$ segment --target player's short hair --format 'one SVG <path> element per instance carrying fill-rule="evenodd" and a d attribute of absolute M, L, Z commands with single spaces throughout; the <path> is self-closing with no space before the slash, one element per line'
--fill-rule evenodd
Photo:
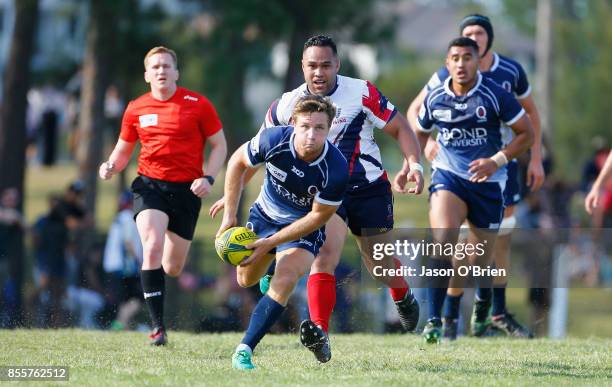
<path fill-rule="evenodd" d="M 330 47 L 334 55 L 337 55 L 337 48 L 335 43 L 332 38 L 326 35 L 317 35 L 309 38 L 305 43 L 303 48 L 303 52 L 310 47 Z"/>
<path fill-rule="evenodd" d="M 152 56 L 159 53 L 163 53 L 168 54 L 172 57 L 174 64 L 175 68 L 178 68 L 178 65 L 177 56 L 174 50 L 168 48 L 163 46 L 158 46 L 153 48 L 148 51 L 144 58 L 144 66 L 146 70 L 146 68 L 148 59 Z"/>
<path fill-rule="evenodd" d="M 477 44 L 476 41 L 466 37 L 459 37 L 450 41 L 449 46 L 448 44 L 447 53 L 453 47 L 471 47 L 474 51 L 477 57 L 478 57 L 479 49 Z"/>
<path fill-rule="evenodd" d="M 295 122 L 296 120 L 296 116 L 300 114 L 305 114 L 317 112 L 323 112 L 327 114 L 328 118 L 328 126 L 330 126 L 336 113 L 336 109 L 333 104 L 329 97 L 324 97 L 317 95 L 309 95 L 299 98 L 293 110 L 292 115 L 292 121 Z"/>

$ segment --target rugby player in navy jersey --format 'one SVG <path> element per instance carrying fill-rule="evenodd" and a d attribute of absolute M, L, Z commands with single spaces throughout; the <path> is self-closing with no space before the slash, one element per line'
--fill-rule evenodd
<path fill-rule="evenodd" d="M 534 142 L 530 149 L 530 159 L 527 171 L 527 185 L 535 192 L 542 186 L 544 179 L 541 149 L 542 144 L 540 118 L 531 92 L 531 88 L 524 69 L 517 61 L 493 51 L 492 46 L 494 35 L 493 27 L 488 17 L 476 13 L 465 17 L 460 23 L 459 27 L 461 35 L 475 40 L 479 47 L 480 64 L 479 69 L 483 76 L 494 81 L 507 91 L 513 93 L 525 110 L 534 130 Z M 492 326 L 508 335 L 518 337 L 531 337 L 531 333 L 514 319 L 506 309 L 506 296 L 507 276 L 498 276 L 494 279 L 493 288 L 477 288 L 474 309 L 471 324 L 471 331 L 474 336 L 482 336 L 490 333 L 489 327 Z M 508 178 L 504 192 L 504 218 L 501 224 L 493 255 L 496 267 L 508 270 L 511 234 L 516 224 L 516 219 L 514 215 L 515 207 L 522 199 L 523 183 L 519 182 L 517 159 L 513 159 L 506 165 Z M 426 86 L 410 105 L 407 115 L 411 123 L 415 123 L 417 114 L 427 92 L 441 84 L 449 75 L 447 67 L 441 67 L 430 79 Z M 463 288 L 450 288 L 448 292 L 447 311 L 458 305 L 463 292 Z M 430 137 L 424 154 L 431 160 L 437 149 L 436 143 Z M 506 145 L 512 138 L 512 130 L 503 126 L 503 141 Z"/>
<path fill-rule="evenodd" d="M 430 191 L 430 203 L 429 218 L 435 242 L 456 244 L 460 226 L 466 219 L 469 225 L 467 244 L 484 247 L 481 253 L 471 254 L 468 258 L 469 267 L 485 268 L 489 265 L 491 250 L 503 217 L 503 193 L 507 177 L 505 164 L 527 150 L 533 144 L 533 130 L 524 110 L 512 94 L 478 72 L 479 58 L 477 42 L 469 38 L 461 37 L 450 42 L 445 62 L 451 76 L 427 94 L 419 111 L 416 124 L 419 142 L 424 147 L 434 126 L 438 128 L 437 144 L 439 149 L 432 163 L 433 170 Z M 442 334 L 441 310 L 445 299 L 449 276 L 444 275 L 436 277 L 428 291 L 429 314 L 423 337 L 429 342 L 438 342 Z M 447 269 L 461 260 L 448 256 L 434 256 L 428 261 L 431 269 Z M 512 141 L 503 147 L 501 124 L 509 126 L 515 134 Z M 451 313 L 458 315 L 458 306 Z"/>
<path fill-rule="evenodd" d="M 330 100 L 316 95 L 300 97 L 293 110 L 292 126 L 278 126 L 263 129 L 249 142 L 241 146 L 230 159 L 226 174 L 224 195 L 225 201 L 225 212 L 217 235 L 237 224 L 236 213 L 246 171 L 265 164 L 266 174 L 260 194 L 251 208 L 247 226 L 261 238 L 247 247 L 255 251 L 237 267 L 237 282 L 244 287 L 254 286 L 266 272 L 272 260 L 276 259 L 276 269 L 268 291 L 260 300 L 253 310 L 248 328 L 232 359 L 232 367 L 238 369 L 253 369 L 252 356 L 253 350 L 284 310 L 298 279 L 307 272 L 325 239 L 325 225 L 342 202 L 346 190 L 348 178 L 348 165 L 342 153 L 327 140 L 329 129 L 336 112 Z"/>
<path fill-rule="evenodd" d="M 374 266 L 381 263 L 374 260 L 370 246 L 372 239 L 390 238 L 394 224 L 392 187 L 384 168 L 381 152 L 375 140 L 375 132 L 379 129 L 396 140 L 406 161 L 404 168 L 396 174 L 392 186 L 399 193 L 420 194 L 423 188 L 422 168 L 420 164 L 418 143 L 407 121 L 387 98 L 369 81 L 339 75 L 340 63 L 335 42 L 328 36 L 313 36 L 305 42 L 302 59 L 302 66 L 305 83 L 295 89 L 285 93 L 277 100 L 273 102 L 267 113 L 263 127 L 290 124 L 293 106 L 299 98 L 306 95 L 316 95 L 329 96 L 337 110 L 331 126 L 328 138 L 342 152 L 349 164 L 349 181 L 346 197 L 336 213 L 326 225 L 327 238 L 311 267 L 307 285 L 309 314 L 311 319 L 301 322 L 300 337 L 303 345 L 312 350 L 319 361 L 324 362 L 330 359 L 331 353 L 326 341 L 322 347 L 317 341 L 327 333 L 331 316 L 336 300 L 336 280 L 334 275 L 349 229 L 355 237 L 366 267 L 372 272 Z M 399 276 L 391 279 L 378 277 L 389 289 L 390 294 L 394 301 L 404 330 L 413 331 L 419 320 L 419 306 L 404 278 Z M 212 217 L 223 208 L 223 198 L 211 207 L 210 213 Z M 382 265 L 393 267 L 400 264 L 394 256 Z M 263 293 L 271 276 L 267 274 L 260 283 Z"/>

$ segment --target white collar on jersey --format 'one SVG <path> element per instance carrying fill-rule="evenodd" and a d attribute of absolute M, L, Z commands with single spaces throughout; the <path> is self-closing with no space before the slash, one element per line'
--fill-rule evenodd
<path fill-rule="evenodd" d="M 328 150 L 328 142 L 326 139 L 324 146 L 324 148 L 320 155 L 317 159 L 310 163 L 308 163 L 309 166 L 313 166 L 319 164 L 324 158 L 325 157 Z M 292 132 L 290 136 L 289 143 L 290 141 L 290 149 L 292 154 L 295 159 L 298 159 L 294 146 L 294 142 L 295 132 Z"/>
<path fill-rule="evenodd" d="M 482 75 L 479 70 L 478 72 L 477 70 L 477 81 L 475 85 L 470 89 L 466 95 L 466 97 L 470 97 L 479 87 L 482 81 Z M 452 97 L 459 97 L 451 90 L 450 86 L 450 83 L 452 79 L 453 78 L 449 76 L 445 81 L 444 84 L 444 89 L 446 93 Z"/>
<path fill-rule="evenodd" d="M 496 70 L 499 64 L 500 59 L 499 58 L 498 54 L 495 52 L 493 52 L 493 63 L 489 70 L 486 72 L 492 72 Z"/>

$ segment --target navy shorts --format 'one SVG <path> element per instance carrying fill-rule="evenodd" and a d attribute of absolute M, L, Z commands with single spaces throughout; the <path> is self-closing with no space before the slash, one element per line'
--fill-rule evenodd
<path fill-rule="evenodd" d="M 390 183 L 386 178 L 381 178 L 366 186 L 351 191 L 347 191 L 341 205 L 336 212 L 347 224 L 352 233 L 357 236 L 362 236 L 366 230 L 368 235 L 386 232 L 392 230 L 394 225 L 393 208 L 393 197 Z"/>
<path fill-rule="evenodd" d="M 250 209 L 249 216 L 246 227 L 256 233 L 259 238 L 265 238 L 275 233 L 290 224 L 280 224 L 269 217 L 262 211 L 259 205 L 256 202 Z M 315 256 L 318 254 L 320 248 L 325 240 L 325 226 L 297 240 L 286 242 L 277 246 L 275 249 L 271 250 L 272 254 L 296 247 L 309 251 Z"/>
<path fill-rule="evenodd" d="M 182 238 L 188 240 L 192 241 L 201 206 L 201 199 L 190 191 L 191 182 L 181 183 L 170 182 L 154 179 L 144 176 L 138 176 L 132 183 L 131 188 L 134 195 L 134 219 L 142 211 L 148 209 L 154 209 L 159 210 L 167 214 L 169 218 L 168 230 L 173 232 Z"/>
<path fill-rule="evenodd" d="M 515 159 L 508 163 L 506 167 L 507 171 L 507 180 L 506 185 L 504 191 L 504 204 L 506 207 L 515 205 L 522 200 L 522 193 L 521 186 L 519 180 L 519 173 L 518 161 Z"/>
<path fill-rule="evenodd" d="M 501 183 L 495 182 L 490 182 L 476 183 L 462 178 L 451 172 L 441 169 L 435 169 L 432 174 L 432 180 L 429 188 L 430 194 L 440 190 L 446 190 L 452 192 L 465 202 L 468 208 L 468 213 L 467 217 L 468 221 L 478 228 L 485 229 L 497 230 L 503 217 L 504 206 L 503 191 L 503 187 Z"/>

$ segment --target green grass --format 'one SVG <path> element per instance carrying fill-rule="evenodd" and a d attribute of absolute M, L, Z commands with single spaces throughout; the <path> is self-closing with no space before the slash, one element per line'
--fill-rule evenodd
<path fill-rule="evenodd" d="M 592 335 L 602 337 L 612 337 L 612 306 L 610 289 L 570 289 L 568 334 L 573 337 L 588 337 Z M 33 167 L 27 170 L 25 211 L 27 220 L 31 224 L 37 217 L 46 211 L 46 198 L 50 192 L 61 193 L 78 174 L 75 165 L 62 164 L 52 168 Z M 216 184 L 211 195 L 204 199 L 194 241 L 191 259 L 199 271 L 211 274 L 219 273 L 223 267 L 221 261 L 217 258 L 212 241 L 221 219 L 211 219 L 207 213 L 210 206 L 216 199 L 222 196 L 222 184 Z M 395 216 L 398 227 L 404 227 L 408 221 L 415 227 L 427 227 L 427 194 L 418 196 L 408 195 L 395 195 Z M 116 208 L 117 179 L 105 182 L 99 181 L 98 187 L 99 191 L 97 206 L 98 231 L 105 233 L 113 218 Z M 528 322 L 527 289 L 509 288 L 507 292 L 509 309 L 517 314 L 518 319 L 523 322 Z M 349 236 L 342 257 L 353 264 L 360 265 L 355 242 Z M 254 200 L 258 192 L 262 175 L 260 172 L 248 187 L 245 196 L 245 202 L 249 204 Z M 211 301 L 205 292 L 198 298 L 201 303 L 207 304 Z M 130 168 L 128 182 L 135 176 L 135 168 Z M 192 297 L 183 294 L 182 299 Z"/>
<path fill-rule="evenodd" d="M 249 372 L 231 370 L 231 355 L 241 336 L 237 334 L 209 335 L 198 335 L 179 332 L 169 332 L 170 344 L 162 349 L 145 346 L 145 335 L 141 333 L 88 332 L 77 330 L 17 330 L 13 331 L 0 331 L 0 339 L 5 350 L 0 352 L 0 365 L 53 365 L 69 367 L 70 384 L 83 385 L 170 385 L 174 386 L 203 385 L 226 386 L 267 385 L 440 385 L 610 385 L 612 381 L 612 339 L 570 339 L 561 341 L 459 338 L 457 342 L 435 346 L 425 345 L 419 337 L 406 335 L 333 335 L 333 359 L 327 364 L 318 364 L 312 355 L 299 344 L 295 335 L 268 335 L 258 348 L 254 360 L 257 370 Z"/>

